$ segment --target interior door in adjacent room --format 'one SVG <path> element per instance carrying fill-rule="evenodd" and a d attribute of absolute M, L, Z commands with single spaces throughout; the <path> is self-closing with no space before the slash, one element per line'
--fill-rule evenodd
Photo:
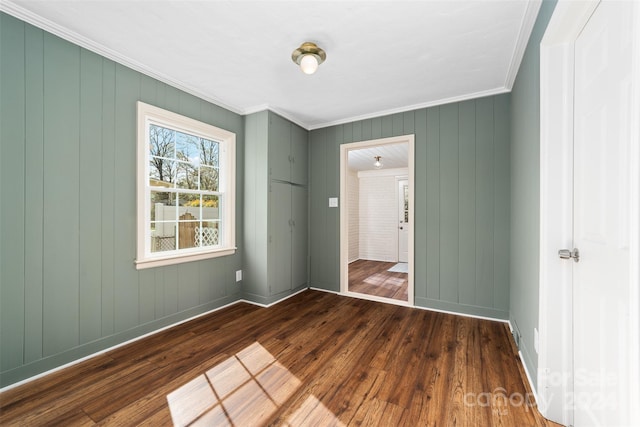
<path fill-rule="evenodd" d="M 398 262 L 408 262 L 409 257 L 408 250 L 408 243 L 410 230 L 409 203 L 409 183 L 407 179 L 398 180 L 398 229 Z"/>

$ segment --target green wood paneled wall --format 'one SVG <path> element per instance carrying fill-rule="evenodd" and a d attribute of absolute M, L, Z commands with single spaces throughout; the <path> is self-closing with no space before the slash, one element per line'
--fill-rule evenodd
<path fill-rule="evenodd" d="M 501 95 L 359 121 L 312 131 L 310 137 L 310 286 L 335 291 L 339 291 L 339 209 L 328 208 L 328 197 L 339 197 L 339 144 L 415 133 L 415 303 L 419 306 L 506 319 L 509 311 L 509 244 L 510 192 L 509 95 Z"/>
<path fill-rule="evenodd" d="M 244 214 L 245 233 L 244 237 L 245 257 L 245 265 L 243 281 L 243 290 L 245 299 L 265 304 L 272 303 L 268 299 L 268 264 L 265 252 L 268 245 L 268 217 L 267 210 L 269 205 L 268 142 L 269 111 L 263 111 L 245 116 L 245 141 L 246 147 L 245 170 L 245 178 L 247 186 L 245 191 L 246 207 Z"/>
<path fill-rule="evenodd" d="M 544 0 L 542 4 L 525 52 L 512 92 L 511 111 L 511 139 L 512 143 L 511 158 L 511 244 L 518 247 L 511 257 L 510 284 L 510 319 L 513 326 L 521 335 L 519 346 L 523 356 L 523 362 L 526 366 L 535 388 L 537 381 L 538 356 L 535 349 L 534 329 L 539 327 L 539 253 L 540 230 L 539 226 L 540 190 L 540 44 L 557 2 L 553 0 Z"/>
<path fill-rule="evenodd" d="M 236 242 L 243 242 L 244 123 L 242 117 L 65 41 L 5 14 L 0 14 L 0 187 L 1 191 L 0 228 L 0 386 L 4 386 L 159 328 L 239 299 L 242 291 L 235 281 L 235 271 L 242 268 L 242 250 L 230 257 L 138 271 L 134 268 L 136 225 L 136 101 L 140 100 L 236 132 L 237 138 Z"/>

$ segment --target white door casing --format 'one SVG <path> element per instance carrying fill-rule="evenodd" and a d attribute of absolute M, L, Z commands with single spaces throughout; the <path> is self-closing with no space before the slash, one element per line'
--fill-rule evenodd
<path fill-rule="evenodd" d="M 537 398 L 540 411 L 548 418 L 566 425 L 605 425 L 636 425 L 640 423 L 638 411 L 639 391 L 640 334 L 638 285 L 639 281 L 640 129 L 640 8 L 632 2 L 579 2 L 559 1 L 541 44 L 541 145 L 540 306 L 539 320 L 540 334 Z M 575 244 L 581 252 L 580 263 L 558 259 L 557 249 L 574 247 L 573 221 L 574 77 L 576 86 L 575 137 L 576 159 Z M 616 7 L 627 8 L 623 13 L 615 13 Z M 596 25 L 583 31 L 587 22 Z M 574 47 L 576 59 L 574 74 Z"/>
<path fill-rule="evenodd" d="M 414 232 L 408 233 L 408 300 L 404 301 L 350 292 L 348 288 L 348 269 L 349 259 L 348 241 L 349 229 L 348 183 L 348 157 L 349 151 L 370 147 L 403 143 L 408 143 L 408 163 L 409 199 L 409 218 L 414 215 L 413 209 L 415 156 L 415 135 L 402 135 L 404 136 L 391 137 L 373 140 L 348 143 L 340 145 L 340 197 L 341 201 L 339 205 L 340 211 L 340 294 L 348 295 L 399 305 L 414 306 Z"/>
<path fill-rule="evenodd" d="M 409 181 L 406 179 L 399 179 L 397 182 L 398 198 L 397 196 L 398 204 L 398 262 L 408 262 L 409 257 L 408 248 L 409 233 L 411 232 L 410 218 L 409 213 L 408 199 L 409 189 Z"/>

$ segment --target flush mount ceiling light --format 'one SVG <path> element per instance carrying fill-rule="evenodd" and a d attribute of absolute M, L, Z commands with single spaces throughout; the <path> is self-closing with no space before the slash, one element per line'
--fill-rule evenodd
<path fill-rule="evenodd" d="M 376 169 L 380 169 L 383 165 L 380 160 L 383 157 L 381 156 L 374 156 L 375 161 L 374 166 Z"/>
<path fill-rule="evenodd" d="M 310 42 L 304 42 L 301 46 L 293 51 L 292 56 L 292 60 L 299 65 L 302 71 L 306 74 L 313 74 L 317 69 L 319 65 L 325 61 L 326 57 L 326 53 L 314 43 Z"/>

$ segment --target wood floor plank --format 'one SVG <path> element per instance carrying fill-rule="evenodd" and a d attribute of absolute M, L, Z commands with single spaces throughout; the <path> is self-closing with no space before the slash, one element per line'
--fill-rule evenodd
<path fill-rule="evenodd" d="M 47 381 L 41 380 L 32 382 L 25 386 L 17 387 L 7 391 L 1 394 L 2 400 L 0 415 L 0 423 L 5 415 L 14 411 L 20 412 L 28 409 L 28 404 L 34 400 L 34 396 L 42 397 L 48 395 L 50 391 L 57 389 L 59 383 L 67 383 L 82 387 L 84 383 L 89 383 L 91 378 L 95 380 L 97 374 L 106 372 L 108 376 L 111 373 L 110 366 L 115 370 L 116 364 L 111 357 L 103 354 L 90 359 L 75 366 L 74 369 L 67 369 L 51 373 L 47 377 Z"/>
<path fill-rule="evenodd" d="M 172 425 L 171 411 L 167 399 L 168 395 L 194 379 L 204 374 L 207 369 L 200 366 L 184 372 L 179 376 L 165 383 L 154 389 L 147 389 L 147 393 L 141 398 L 132 400 L 125 406 L 120 408 L 98 422 L 97 425 L 111 426 L 132 425 Z M 206 367 L 212 367 L 217 365 L 230 357 L 228 354 L 221 353 L 213 356 L 202 365 Z"/>
<path fill-rule="evenodd" d="M 75 410 L 69 413 L 64 414 L 51 421 L 48 425 L 54 427 L 54 426 L 67 427 L 78 427 L 91 426 L 95 425 L 94 421 L 82 411 Z"/>
<path fill-rule="evenodd" d="M 352 262 L 348 266 L 348 285 L 349 291 L 363 294 L 393 299 L 404 301 L 408 301 L 408 273 L 393 272 L 387 271 L 398 263 L 394 262 L 387 262 L 368 260 L 357 260 Z"/>
<path fill-rule="evenodd" d="M 240 303 L 174 327 L 74 366 L 0 394 L 0 425 L 149 425 L 243 425 L 300 426 L 304 425 L 495 426 L 551 426 L 533 406 L 522 404 L 517 399 L 530 393 L 508 327 L 501 323 L 385 304 L 308 290 L 271 307 L 265 308 Z"/>
<path fill-rule="evenodd" d="M 103 361 L 102 365 L 86 371 L 82 365 L 67 369 L 63 371 L 75 371 L 76 368 L 85 374 L 84 376 L 70 375 L 50 375 L 54 378 L 45 377 L 34 382 L 35 389 L 42 387 L 43 391 L 32 395 L 27 399 L 11 403 L 5 406 L 3 397 L 0 413 L 0 425 L 13 418 L 21 418 L 28 422 L 34 420 L 51 422 L 63 414 L 82 406 L 96 397 L 102 389 L 112 387 L 120 382 L 123 378 L 144 376 L 144 374 L 152 371 L 154 367 L 145 361 L 117 363 L 109 358 L 98 357 Z M 28 388 L 31 384 L 22 386 Z M 48 384 L 42 386 L 43 382 Z"/>
<path fill-rule="evenodd" d="M 341 333 L 340 342 L 332 342 L 325 346 L 330 352 L 324 352 L 314 365 L 321 367 L 321 371 L 313 370 L 304 375 L 304 386 L 293 398 L 292 408 L 296 409 L 304 404 L 310 394 L 321 401 L 334 415 L 339 416 L 350 408 L 351 394 L 341 392 L 346 388 L 343 382 L 338 388 L 334 378 L 354 378 L 350 374 L 358 365 L 363 352 L 356 352 L 352 351 L 354 347 L 363 348 L 372 335 L 376 334 L 375 327 L 383 327 L 384 317 L 380 318 L 378 309 L 387 309 L 376 304 L 364 304 L 358 303 L 356 309 L 349 318 L 356 319 L 350 328 L 340 328 Z M 279 415 L 273 424 L 278 424 L 289 417 L 291 409 Z"/>
<path fill-rule="evenodd" d="M 363 369 L 371 358 L 371 353 L 375 352 L 375 348 L 369 345 L 373 337 L 379 334 L 381 329 L 387 328 L 388 321 L 382 321 L 378 319 L 378 313 L 376 309 L 370 313 L 371 317 L 363 317 L 360 324 L 355 326 L 359 331 L 349 341 L 358 347 L 359 351 L 353 351 L 350 345 L 339 352 L 334 359 L 329 362 L 328 368 L 331 372 L 335 372 L 342 381 L 341 386 L 335 388 L 335 380 L 330 377 L 325 377 L 319 392 L 315 395 L 337 416 L 341 419 L 348 420 L 361 404 L 363 396 L 355 392 L 360 386 L 363 390 L 367 389 L 369 374 Z"/>
<path fill-rule="evenodd" d="M 161 334 L 155 334 L 143 339 L 111 351 L 110 356 L 114 359 L 126 358 L 128 360 L 142 360 L 152 356 L 158 353 L 162 353 L 164 349 L 163 343 L 170 341 L 175 345 L 193 338 L 192 334 L 196 334 L 206 331 L 210 331 L 219 329 L 223 327 L 229 322 L 242 317 L 258 310 L 258 307 L 250 304 L 241 302 L 208 315 L 202 316 L 189 322 L 187 331 L 183 328 L 171 328 L 165 331 Z"/>
<path fill-rule="evenodd" d="M 361 410 L 363 418 L 361 422 L 363 426 L 398 426 L 402 418 L 406 409 L 388 402 L 387 402 L 374 398 L 369 401 L 367 405 L 362 407 Z"/>
<path fill-rule="evenodd" d="M 399 350 L 394 352 L 397 357 L 393 360 L 393 364 L 387 367 L 387 371 L 392 373 L 396 379 L 391 393 L 386 401 L 404 408 L 408 408 L 413 395 L 416 391 L 416 368 L 422 358 L 421 354 L 425 351 L 431 335 L 428 330 L 425 330 L 425 326 L 430 326 L 430 322 L 424 322 L 429 313 L 424 311 L 410 310 L 411 311 L 407 319 L 409 324 L 408 328 L 405 332 L 401 346 Z"/>
<path fill-rule="evenodd" d="M 252 312 L 240 318 L 232 320 L 223 328 L 215 328 L 210 331 L 204 328 L 197 341 L 208 343 L 208 351 L 195 350 L 188 344 L 182 343 L 161 357 L 154 354 L 149 358 L 155 360 L 158 366 L 164 366 L 187 363 L 192 365 L 191 370 L 176 381 L 171 381 L 168 388 L 164 387 L 158 389 L 165 395 L 180 385 L 202 374 L 203 368 L 212 367 L 222 361 L 221 359 L 200 360 L 212 354 L 224 354 L 226 359 L 254 342 L 252 336 L 244 336 L 239 339 L 237 333 L 229 333 L 229 329 L 237 329 L 235 323 L 241 324 L 255 333 L 257 325 L 269 325 L 269 316 L 276 317 L 281 316 L 284 320 L 260 333 L 260 343 L 267 343 L 275 342 L 275 336 L 292 333 L 298 329 L 297 324 L 301 321 L 295 316 L 285 316 L 277 306 L 267 309 L 259 310 L 260 313 Z M 153 403 L 157 401 L 158 396 L 155 392 L 153 396 L 146 395 L 143 407 L 133 405 L 119 410 L 113 415 L 108 417 L 107 421 L 118 424 L 132 415 L 122 416 L 122 413 L 135 412 L 135 420 L 141 422 L 141 418 L 146 414 L 152 414 L 161 409 Z M 288 311 L 292 309 L 302 315 L 304 319 L 310 319 L 312 311 L 318 312 L 318 321 L 326 323 L 326 307 L 319 310 L 313 306 L 299 307 L 297 303 L 291 306 Z M 309 331 L 309 341 L 313 340 L 313 335 L 317 335 L 313 328 L 304 328 L 303 331 Z M 299 351 L 293 351 L 292 358 L 299 359 Z M 273 352 L 273 347 L 270 343 L 265 345 Z M 319 348 L 327 347 L 319 342 Z M 293 365 L 295 359 L 289 361 Z M 287 325 L 290 330 L 285 332 Z M 193 332 L 193 328 L 188 329 Z"/>

